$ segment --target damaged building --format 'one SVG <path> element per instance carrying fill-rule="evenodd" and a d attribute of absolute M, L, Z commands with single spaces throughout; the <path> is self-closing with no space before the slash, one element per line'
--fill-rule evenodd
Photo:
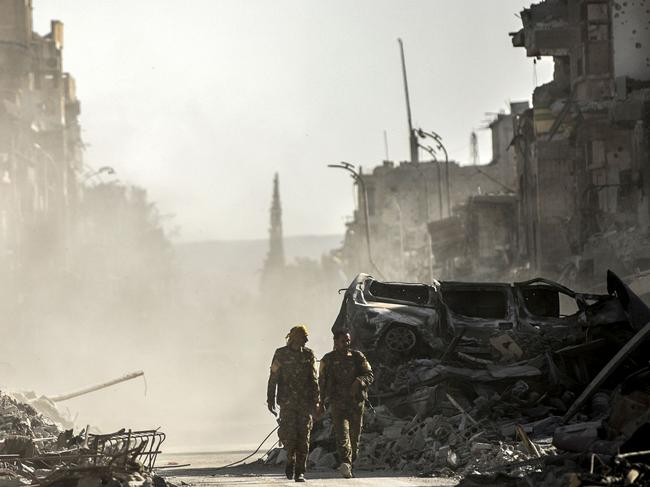
<path fill-rule="evenodd" d="M 538 486 L 649 485 L 649 367 L 650 310 L 642 299 L 648 297 L 650 155 L 650 0 L 546 0 L 521 12 L 522 30 L 511 35 L 514 47 L 524 47 L 529 57 L 553 56 L 554 80 L 535 89 L 532 107 L 518 103 L 492 121 L 493 161 L 481 175 L 499 184 L 480 190 L 468 183 L 464 193 L 452 184 L 453 204 L 427 215 L 426 192 L 411 185 L 412 211 L 394 203 L 397 184 L 390 179 L 394 167 L 380 168 L 364 178 L 373 239 L 393 256 L 392 265 L 406 266 L 401 261 L 413 247 L 404 237 L 406 224 L 419 210 L 430 246 L 417 259 L 430 272 L 415 284 L 395 282 L 391 272 L 382 280 L 360 273 L 347 289 L 333 329 L 349 329 L 354 346 L 367 353 L 377 377 L 370 395 L 374 410 L 367 414 L 360 464 L 440 476 L 461 474 L 463 486 L 486 485 Z M 317 466 L 332 466 L 331 424 L 325 416 L 315 432 L 310 459 Z M 348 228 L 346 239 L 362 236 L 363 201 L 360 197 L 358 214 Z M 496 167 L 512 169 L 512 177 L 494 171 Z M 597 291 L 575 292 L 567 284 Z M 353 255 L 364 256 L 361 242 Z M 422 186 L 427 180 L 422 174 L 416 183 Z M 546 275 L 560 282 L 533 277 Z M 400 275 L 415 281 L 407 270 Z"/>
<path fill-rule="evenodd" d="M 455 161 L 436 160 L 396 163 L 387 160 L 368 173 L 360 171 L 364 186 L 359 186 L 357 208 L 352 219 L 347 225 L 344 241 L 340 254 L 345 269 L 350 272 L 369 267 L 365 238 L 365 200 L 367 197 L 369 225 L 374 261 L 385 277 L 392 280 L 431 282 L 433 278 L 449 275 L 451 271 L 447 259 L 437 254 L 435 244 L 441 235 L 431 230 L 439 225 L 454 228 L 459 209 L 463 208 L 470 199 L 475 206 L 492 194 L 515 194 L 518 188 L 516 155 L 511 145 L 515 115 L 527 109 L 528 103 L 511 103 L 511 113 L 499 115 L 490 126 L 493 142 L 493 156 L 490 163 L 482 165 L 462 165 Z"/>
<path fill-rule="evenodd" d="M 621 2 L 607 1 L 550 0 L 532 5 L 521 13 L 523 29 L 511 34 L 513 46 L 525 48 L 529 57 L 553 56 L 554 79 L 533 92 L 533 107 L 513 103 L 510 117 L 498 116 L 492 124 L 494 158 L 498 159 L 505 143 L 515 174 L 511 192 L 501 187 L 498 193 L 469 197 L 449 218 L 430 222 L 428 226 L 434 259 L 442 271 L 434 277 L 485 280 L 525 279 L 539 275 L 550 276 L 570 285 L 599 286 L 599 277 L 610 268 L 625 276 L 639 275 L 650 266 L 649 216 L 650 164 L 649 142 L 650 90 L 650 9 L 647 1 Z M 641 295 L 649 290 L 639 289 Z"/>
<path fill-rule="evenodd" d="M 0 201 L 0 261 L 6 271 L 24 261 L 64 252 L 66 240 L 71 234 L 78 209 L 81 189 L 78 175 L 83 171 L 81 130 L 79 124 L 80 104 L 76 96 L 74 78 L 63 70 L 62 57 L 64 41 L 64 31 L 62 22 L 52 20 L 50 33 L 40 35 L 33 31 L 31 0 L 0 0 L 0 183 L 2 190 Z"/>
<path fill-rule="evenodd" d="M 518 192 L 520 224 L 518 252 L 521 262 L 527 262 L 536 273 L 559 276 L 568 282 L 594 282 L 609 266 L 625 276 L 647 268 L 650 263 L 650 248 L 648 244 L 650 177 L 649 150 L 650 124 L 650 2 L 643 0 L 623 2 L 608 0 L 547 0 L 524 10 L 521 14 L 523 28 L 512 35 L 513 46 L 525 48 L 529 57 L 553 56 L 555 66 L 553 80 L 537 88 L 533 95 L 533 107 L 516 118 L 514 144 L 517 152 Z"/>
<path fill-rule="evenodd" d="M 430 235 L 433 254 L 441 270 L 439 274 L 441 278 L 492 280 L 504 279 L 509 275 L 511 268 L 517 257 L 516 253 L 518 244 L 517 221 L 517 199 L 515 193 L 495 193 L 491 194 L 471 196 L 458 208 L 453 216 L 439 221 L 429 222 L 428 229 Z"/>

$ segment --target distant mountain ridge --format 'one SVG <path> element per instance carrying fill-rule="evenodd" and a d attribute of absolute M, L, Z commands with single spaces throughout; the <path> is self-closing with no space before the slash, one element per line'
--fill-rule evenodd
<path fill-rule="evenodd" d="M 177 263 L 181 272 L 187 272 L 207 274 L 218 274 L 222 276 L 235 275 L 241 276 L 242 274 L 257 275 L 262 268 L 268 249 L 268 239 L 257 239 L 255 240 L 215 240 L 181 243 L 175 245 Z M 284 238 L 284 247 L 287 264 L 298 258 L 320 259 L 323 254 L 327 254 L 330 250 L 340 247 L 343 239 L 342 235 L 308 235 L 304 236 L 289 236 Z"/>

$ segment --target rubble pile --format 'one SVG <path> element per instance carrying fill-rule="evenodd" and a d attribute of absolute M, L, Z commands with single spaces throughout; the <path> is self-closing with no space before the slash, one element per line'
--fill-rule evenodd
<path fill-rule="evenodd" d="M 551 329 L 537 334 L 515 329 L 506 331 L 495 330 L 483 339 L 466 338 L 459 334 L 438 353 L 428 358 L 410 358 L 399 364 L 384 362 L 375 354 L 373 365 L 376 375 L 365 416 L 357 469 L 390 469 L 426 475 L 463 477 L 463 485 L 485 484 L 538 485 L 650 485 L 650 309 L 612 274 L 609 282 L 611 299 L 603 299 L 575 316 L 575 327 L 557 332 Z M 316 423 L 312 436 L 311 462 L 314 467 L 327 468 L 337 466 L 330 419 L 326 415 Z M 281 462 L 278 452 L 271 452 L 267 462 Z"/>
<path fill-rule="evenodd" d="M 7 443 L 19 437 L 28 439 L 35 444 L 40 442 L 44 447 L 50 442 L 55 441 L 61 431 L 57 425 L 50 419 L 38 413 L 34 407 L 27 403 L 21 402 L 6 394 L 0 392 L 0 441 L 4 446 L 4 450 L 0 450 L 6 453 Z M 35 450 L 38 451 L 35 445 Z"/>
<path fill-rule="evenodd" d="M 438 475 L 464 475 L 500 465 L 534 459 L 556 452 L 547 436 L 561 421 L 561 417 L 548 412 L 560 413 L 561 399 L 545 397 L 536 390 L 543 372 L 532 364 L 541 363 L 541 359 L 506 365 L 474 363 L 472 368 L 464 367 L 456 360 L 445 361 L 416 359 L 398 367 L 392 375 L 395 379 L 387 384 L 380 379 L 387 379 L 387 374 L 380 374 L 372 401 L 378 406 L 366 410 L 357 468 L 383 468 Z M 314 447 L 309 459 L 316 467 L 331 467 L 336 465 L 331 442 L 331 427 L 329 417 L 324 417 L 313 434 Z M 521 467 L 521 472 L 532 469 Z"/>
<path fill-rule="evenodd" d="M 48 416 L 40 413 L 31 404 L 36 402 L 40 409 L 53 410 L 55 418 L 65 421 L 65 417 L 58 412 L 54 403 L 43 397 L 34 397 L 27 403 L 0 392 L 0 487 L 19 487 L 25 485 L 72 487 L 108 486 L 112 487 L 141 486 L 164 487 L 165 481 L 151 473 L 165 435 L 155 430 L 147 431 L 122 430 L 106 435 L 97 435 L 82 431 L 75 436 L 72 429 L 65 430 Z M 25 395 L 15 394 L 21 398 Z"/>

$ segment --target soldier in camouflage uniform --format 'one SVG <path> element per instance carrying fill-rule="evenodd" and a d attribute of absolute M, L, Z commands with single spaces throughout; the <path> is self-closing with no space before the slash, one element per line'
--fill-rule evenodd
<path fill-rule="evenodd" d="M 336 438 L 337 452 L 341 463 L 339 469 L 344 478 L 352 478 L 352 464 L 357 456 L 365 402 L 367 398 L 367 389 L 374 379 L 370 365 L 364 355 L 359 351 L 350 349 L 350 333 L 346 330 L 336 330 L 334 334 L 334 351 L 328 353 L 322 358 L 320 363 L 319 382 L 322 400 L 321 412 L 325 404 L 329 402 L 334 430 Z"/>
<path fill-rule="evenodd" d="M 313 417 L 317 412 L 319 400 L 319 391 L 314 352 L 304 346 L 308 340 L 308 334 L 305 326 L 294 326 L 287 336 L 287 346 L 277 349 L 273 357 L 267 389 L 267 402 L 269 410 L 276 416 L 276 387 L 277 389 L 277 402 L 280 407 L 280 422 L 278 436 L 287 452 L 287 463 L 285 471 L 288 479 L 294 478 L 296 482 L 305 482 L 304 476 L 309 448 L 309 440 Z"/>

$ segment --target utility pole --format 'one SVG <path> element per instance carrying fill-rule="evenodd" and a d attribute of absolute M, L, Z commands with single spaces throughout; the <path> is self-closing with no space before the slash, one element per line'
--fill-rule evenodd
<path fill-rule="evenodd" d="M 439 221 L 443 219 L 443 199 L 442 180 L 441 173 L 440 162 L 437 158 L 436 152 L 434 148 L 428 145 L 419 144 L 419 146 L 427 152 L 431 157 L 436 166 L 437 173 L 438 195 Z M 428 199 L 428 192 L 427 194 L 427 201 Z"/>
<path fill-rule="evenodd" d="M 362 176 L 359 172 L 354 170 L 354 165 L 343 161 L 337 164 L 328 164 L 328 167 L 342 169 L 348 172 L 359 187 L 362 193 L 364 210 L 365 237 L 367 250 L 368 260 L 370 264 L 377 273 L 380 279 L 385 279 L 383 274 L 374 261 L 373 258 L 371 243 L 369 215 L 369 206 L 367 190 Z"/>
<path fill-rule="evenodd" d="M 413 163 L 419 163 L 418 150 L 418 144 L 417 137 L 413 129 L 411 111 L 409 92 L 406 69 L 404 52 L 402 39 L 398 38 L 398 42 L 400 47 L 400 51 L 402 68 L 403 80 L 405 92 L 409 135 L 410 161 Z"/>

